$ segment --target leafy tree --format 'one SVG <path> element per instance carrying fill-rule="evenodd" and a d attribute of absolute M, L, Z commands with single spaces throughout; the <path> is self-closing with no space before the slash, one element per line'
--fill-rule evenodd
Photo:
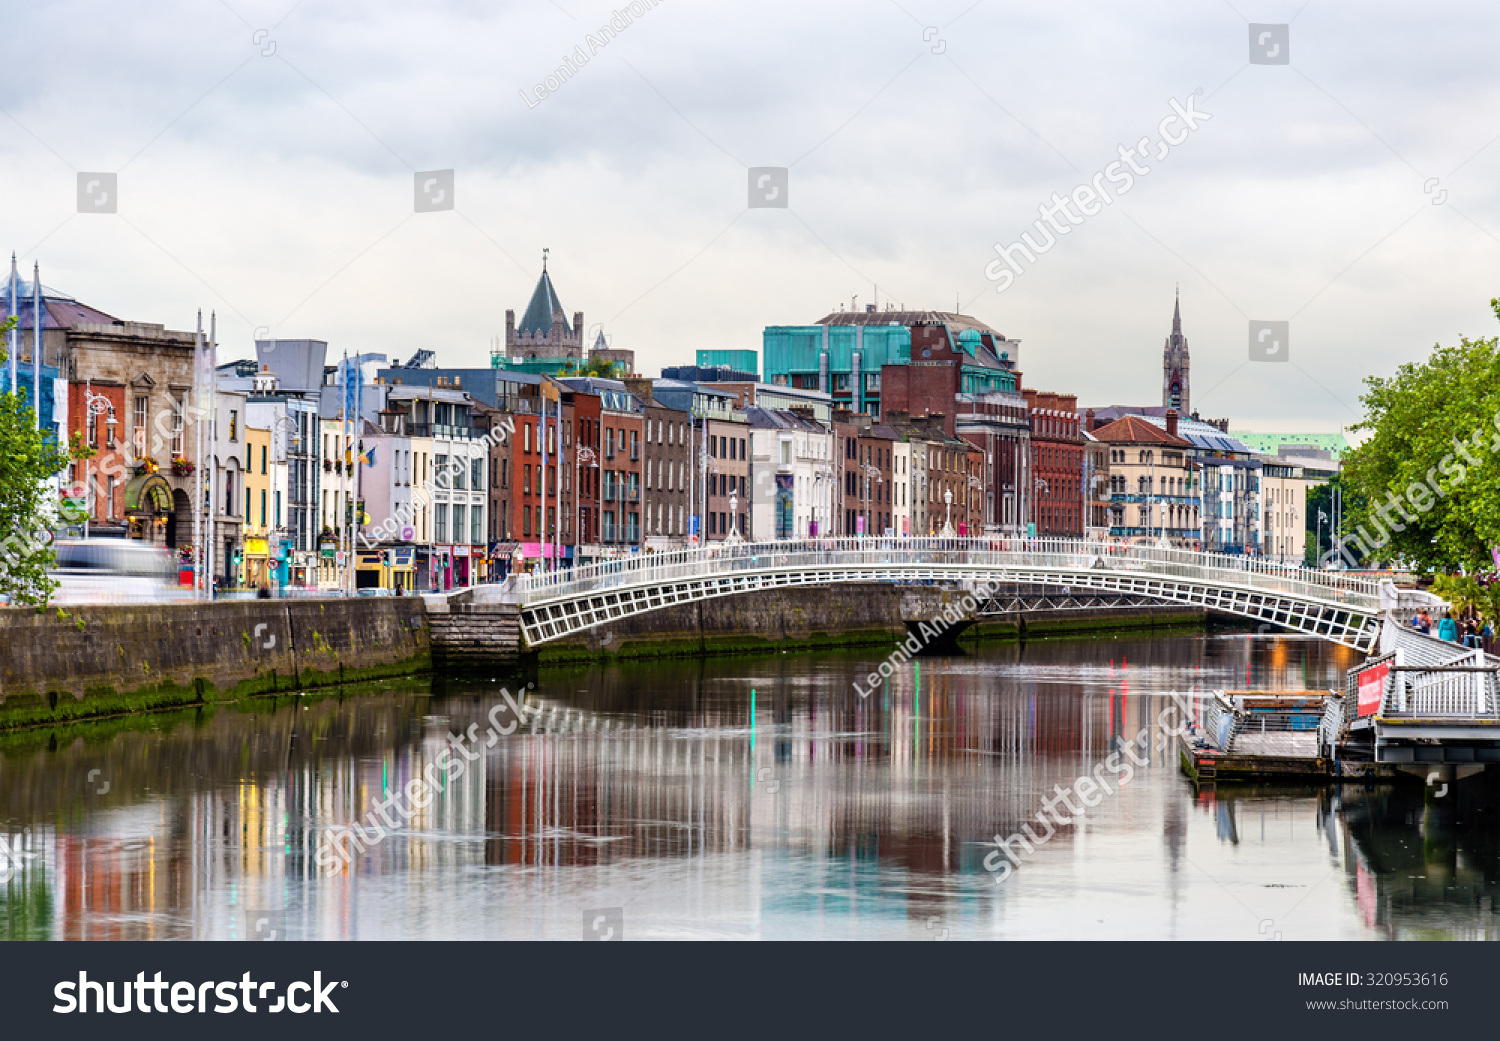
<path fill-rule="evenodd" d="M 588 376 L 602 378 L 613 378 L 619 363 L 598 358 L 591 358 L 581 364 L 574 361 L 567 362 L 555 375 L 559 376 Z"/>
<path fill-rule="evenodd" d="M 1366 504 L 1365 496 L 1357 495 L 1337 473 L 1328 482 L 1308 489 L 1305 504 L 1305 528 L 1306 532 L 1304 564 L 1316 568 L 1332 550 L 1334 541 L 1333 522 L 1334 515 L 1333 500 L 1334 488 L 1340 488 L 1345 512 L 1345 526 L 1347 531 L 1350 516 L 1356 515 Z M 1320 525 L 1319 510 L 1325 518 Z"/>
<path fill-rule="evenodd" d="M 0 394 L 0 592 L 13 602 L 44 603 L 54 587 L 46 574 L 55 559 L 50 532 L 58 522 L 57 505 L 46 481 L 66 465 L 67 457 L 50 433 L 36 428 L 35 411 L 25 395 L 13 389 Z M 16 322 L 14 315 L 0 325 L 0 342 Z M 0 345 L 0 366 L 8 361 L 8 353 Z"/>
<path fill-rule="evenodd" d="M 1464 337 L 1457 346 L 1436 345 L 1426 362 L 1404 364 L 1391 378 L 1366 377 L 1367 392 L 1361 397 L 1366 416 L 1352 429 L 1367 431 L 1370 438 L 1345 456 L 1344 480 L 1350 490 L 1345 527 L 1346 547 L 1367 566 L 1400 557 L 1419 570 L 1493 570 L 1491 548 L 1500 546 L 1500 338 L 1473 340 Z M 1490 304 L 1500 318 L 1500 298 Z"/>

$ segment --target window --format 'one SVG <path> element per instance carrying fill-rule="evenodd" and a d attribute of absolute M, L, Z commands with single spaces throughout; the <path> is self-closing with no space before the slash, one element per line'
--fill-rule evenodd
<path fill-rule="evenodd" d="M 640 458 L 640 451 L 638 441 L 638 432 L 632 430 L 630 433 L 630 459 L 635 460 Z"/>
<path fill-rule="evenodd" d="M 253 446 L 247 443 L 246 450 L 246 454 L 245 469 L 247 473 L 253 472 Z"/>
<path fill-rule="evenodd" d="M 147 455 L 148 397 L 143 395 L 134 397 L 134 405 L 133 426 L 136 456 L 141 459 Z"/>
<path fill-rule="evenodd" d="M 605 452 L 606 458 L 613 458 L 614 454 L 614 428 L 605 428 Z"/>
<path fill-rule="evenodd" d="M 268 473 L 267 464 L 268 446 L 262 444 L 261 449 L 260 472 L 263 475 Z"/>
<path fill-rule="evenodd" d="M 279 490 L 273 493 L 273 523 L 276 527 L 280 527 L 282 523 L 281 516 L 281 497 L 282 493 Z"/>
<path fill-rule="evenodd" d="M 464 541 L 467 529 L 467 506 L 460 504 L 453 504 L 451 508 L 452 514 L 452 535 L 455 543 Z"/>
<path fill-rule="evenodd" d="M 184 410 L 185 404 L 184 400 L 172 399 L 172 424 L 171 455 L 181 457 L 184 453 Z"/>
<path fill-rule="evenodd" d="M 237 410 L 230 410 L 229 415 L 229 440 L 233 441 L 237 440 L 238 426 L 238 414 Z"/>
<path fill-rule="evenodd" d="M 252 493 L 250 489 L 246 488 L 244 497 L 245 501 L 244 519 L 247 525 L 252 522 Z"/>
<path fill-rule="evenodd" d="M 529 494 L 532 490 L 532 479 L 531 475 L 532 471 L 530 463 L 523 466 L 523 492 Z"/>
<path fill-rule="evenodd" d="M 531 512 L 529 508 L 522 507 L 523 535 L 528 537 L 532 534 L 531 527 Z"/>
<path fill-rule="evenodd" d="M 471 458 L 470 475 L 470 488 L 475 491 L 483 491 L 484 480 L 483 463 L 481 458 Z"/>
<path fill-rule="evenodd" d="M 531 426 L 528 422 L 523 425 L 524 452 L 529 453 L 532 451 L 531 442 Z"/>
<path fill-rule="evenodd" d="M 263 488 L 260 492 L 260 527 L 267 527 L 267 491 Z"/>

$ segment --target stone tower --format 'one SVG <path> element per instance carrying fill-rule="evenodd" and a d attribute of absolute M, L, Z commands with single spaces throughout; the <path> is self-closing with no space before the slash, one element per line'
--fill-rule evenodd
<path fill-rule="evenodd" d="M 542 272 L 521 322 L 517 324 L 514 310 L 506 310 L 506 356 L 527 360 L 546 359 L 550 360 L 561 359 L 577 362 L 583 359 L 583 312 L 575 312 L 571 324 L 567 319 L 547 271 L 545 256 Z"/>
<path fill-rule="evenodd" d="M 1165 340 L 1163 358 L 1163 387 L 1162 406 L 1175 409 L 1180 416 L 1191 415 L 1189 378 L 1190 363 L 1188 342 L 1181 332 L 1180 297 L 1175 301 L 1171 335 Z"/>

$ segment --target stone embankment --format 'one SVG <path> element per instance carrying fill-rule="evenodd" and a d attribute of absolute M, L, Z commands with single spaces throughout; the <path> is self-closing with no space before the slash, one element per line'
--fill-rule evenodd
<path fill-rule="evenodd" d="M 421 598 L 285 599 L 0 609 L 0 729 L 231 699 L 253 694 L 289 691 L 426 671 L 431 665 L 427 616 Z"/>

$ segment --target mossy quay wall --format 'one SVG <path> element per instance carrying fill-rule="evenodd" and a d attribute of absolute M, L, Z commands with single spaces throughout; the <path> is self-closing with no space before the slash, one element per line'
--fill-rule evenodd
<path fill-rule="evenodd" d="M 0 729 L 159 708 L 407 674 L 430 667 L 429 631 L 421 598 L 335 598 L 300 600 L 260 600 L 0 609 Z"/>

